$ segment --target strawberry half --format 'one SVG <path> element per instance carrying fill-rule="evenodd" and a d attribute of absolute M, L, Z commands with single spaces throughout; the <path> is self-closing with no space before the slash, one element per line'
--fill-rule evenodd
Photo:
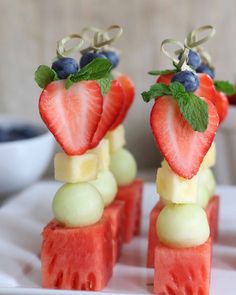
<path fill-rule="evenodd" d="M 208 105 L 208 127 L 204 134 L 193 130 L 191 126 L 182 116 L 176 101 L 172 96 L 164 96 L 157 99 L 152 109 L 150 120 L 152 130 L 156 142 L 162 154 L 167 161 L 174 172 L 183 177 L 189 179 L 196 175 L 199 169 L 204 157 L 211 145 L 218 127 L 219 119 L 215 106 L 208 100 L 204 99 Z"/>
<path fill-rule="evenodd" d="M 214 104 L 216 104 L 216 100 L 217 92 L 214 85 L 214 81 L 211 78 L 211 77 L 206 74 L 198 74 L 200 85 L 196 91 L 195 92 L 196 95 L 200 97 L 204 97 L 208 99 Z"/>
<path fill-rule="evenodd" d="M 116 120 L 122 110 L 125 98 L 125 95 L 123 90 L 120 84 L 117 80 L 113 80 L 109 91 L 104 97 L 103 109 L 101 118 L 98 125 L 95 133 L 92 140 L 90 148 L 93 148 L 98 145 L 100 141 L 105 135 L 110 128 Z"/>
<path fill-rule="evenodd" d="M 217 92 L 216 101 L 216 106 L 218 113 L 220 121 L 221 124 L 225 119 L 228 113 L 229 106 L 229 102 L 228 98 L 225 94 L 221 92 Z"/>
<path fill-rule="evenodd" d="M 168 74 L 167 74 L 159 76 L 156 81 L 158 83 L 162 83 L 166 85 L 169 85 L 170 84 L 174 74 L 172 73 Z"/>
<path fill-rule="evenodd" d="M 117 81 L 118 80 L 122 87 L 124 92 L 124 104 L 122 109 L 119 115 L 111 127 L 110 130 L 113 130 L 119 125 L 123 122 L 126 116 L 128 111 L 134 100 L 135 94 L 135 88 L 133 82 L 125 75 L 121 74 L 116 77 Z"/>
<path fill-rule="evenodd" d="M 214 81 L 211 78 L 211 77 L 206 74 L 198 74 L 199 82 L 199 86 L 197 90 L 195 92 L 196 95 L 200 97 L 204 97 L 208 99 L 215 104 L 216 102 L 217 91 L 216 90 L 214 85 Z M 167 85 L 169 85 L 171 82 L 173 75 L 174 74 L 165 74 L 167 75 L 163 75 L 159 76 L 156 82 L 159 83 L 163 83 Z"/>
<path fill-rule="evenodd" d="M 91 141 L 101 117 L 102 111 L 103 99 L 100 88 L 97 82 L 93 81 L 84 81 L 73 84 L 67 91 L 65 88 L 65 79 L 48 84 L 41 94 L 39 101 L 39 109 L 41 117 L 45 123 L 65 152 L 69 155 L 80 155 L 86 152 L 90 147 Z"/>

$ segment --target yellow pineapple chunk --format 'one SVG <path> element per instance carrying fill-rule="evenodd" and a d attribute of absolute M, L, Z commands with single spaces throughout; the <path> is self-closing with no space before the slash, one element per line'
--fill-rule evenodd
<path fill-rule="evenodd" d="M 123 147 L 124 147 L 126 143 L 125 136 L 125 130 L 123 125 L 119 125 L 116 129 L 107 133 L 106 137 L 109 141 L 110 147 L 110 152 L 113 153 L 117 151 Z"/>
<path fill-rule="evenodd" d="M 70 156 L 62 152 L 58 152 L 60 153 L 56 153 L 54 160 L 55 178 L 56 180 L 68 183 L 73 183 L 84 182 L 96 179 L 98 172 L 98 159 L 97 155 L 93 154 L 87 154 L 75 156 Z"/>
<path fill-rule="evenodd" d="M 157 170 L 156 185 L 157 192 L 158 192 L 162 199 L 164 199 L 168 202 L 177 203 L 196 203 L 197 199 L 198 186 L 198 177 L 197 175 L 190 179 L 186 179 L 177 175 L 177 174 L 173 172 L 165 160 L 162 163 L 162 167 Z"/>
<path fill-rule="evenodd" d="M 201 165 L 201 168 L 210 168 L 214 166 L 215 165 L 216 153 L 216 147 L 214 142 L 213 142 L 210 148 L 205 156 Z"/>
<path fill-rule="evenodd" d="M 96 148 L 90 150 L 87 152 L 93 154 L 97 155 L 98 159 L 98 168 L 99 172 L 102 171 L 107 170 L 109 169 L 110 161 L 109 141 L 108 139 L 107 139 L 103 139 Z"/>

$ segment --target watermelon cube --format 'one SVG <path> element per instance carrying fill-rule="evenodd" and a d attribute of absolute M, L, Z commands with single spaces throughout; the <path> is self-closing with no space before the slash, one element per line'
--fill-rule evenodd
<path fill-rule="evenodd" d="M 122 247 L 124 234 L 124 201 L 114 200 L 110 205 L 105 208 L 103 217 L 109 218 L 110 226 L 111 226 L 112 240 L 113 265 L 114 264 L 118 261 L 118 260 L 121 254 Z"/>
<path fill-rule="evenodd" d="M 128 242 L 132 239 L 134 235 L 138 235 L 140 232 L 141 223 L 142 205 L 143 184 L 143 180 L 139 179 L 136 179 L 130 184 L 126 186 L 121 186 L 118 188 L 118 192 L 116 198 L 116 200 L 120 200 L 124 201 L 125 205 L 125 213 L 124 238 L 124 242 Z"/>
<path fill-rule="evenodd" d="M 150 268 L 154 268 L 154 262 L 155 250 L 158 240 L 158 238 L 156 230 L 156 221 L 158 217 L 159 213 L 160 213 L 164 206 L 162 202 L 158 201 L 157 203 L 152 210 L 150 214 L 149 221 L 149 228 L 148 241 L 147 260 L 147 267 Z"/>
<path fill-rule="evenodd" d="M 216 241 L 218 236 L 218 225 L 219 213 L 219 209 L 220 201 L 219 196 L 213 196 L 210 200 L 206 209 L 206 213 L 208 218 L 208 222 L 209 222 L 211 236 L 213 241 Z"/>
<path fill-rule="evenodd" d="M 211 237 L 202 245 L 189 248 L 169 248 L 158 241 L 158 243 L 155 252 L 155 263 L 154 286 L 154 294 L 171 295 L 209 295 L 210 278 L 211 270 L 211 260 L 212 254 Z"/>
<path fill-rule="evenodd" d="M 42 271 L 42 286 L 45 288 L 75 290 L 101 290 L 106 286 L 112 274 L 113 263 L 112 262 L 112 237 L 110 224 L 108 218 L 102 218 L 100 221 L 93 225 L 85 227 L 73 228 L 64 227 L 53 220 L 45 227 L 42 234 L 43 236 L 43 240 L 41 253 Z"/>

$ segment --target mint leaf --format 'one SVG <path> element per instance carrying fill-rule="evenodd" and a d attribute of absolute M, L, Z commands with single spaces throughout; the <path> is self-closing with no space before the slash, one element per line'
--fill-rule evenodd
<path fill-rule="evenodd" d="M 170 86 L 171 92 L 174 98 L 176 99 L 181 113 L 185 119 L 192 127 L 193 131 L 203 132 L 207 129 L 208 123 L 208 106 L 206 102 L 197 96 L 190 92 L 187 92 L 182 84 L 178 82 L 174 82 L 170 84 Z"/>
<path fill-rule="evenodd" d="M 217 91 L 225 93 L 227 95 L 232 95 L 236 93 L 236 89 L 230 82 L 226 81 L 219 80 L 215 80 L 214 82 L 215 88 L 216 86 Z"/>
<path fill-rule="evenodd" d="M 99 85 L 100 85 L 101 91 L 103 96 L 107 94 L 111 86 L 112 81 L 112 77 L 111 74 L 107 74 L 107 75 L 100 79 L 98 79 L 96 80 Z"/>
<path fill-rule="evenodd" d="M 52 69 L 49 67 L 45 65 L 40 65 L 36 71 L 35 74 L 35 80 L 38 85 L 40 88 L 44 88 L 51 82 L 58 79 L 57 73 Z"/>
<path fill-rule="evenodd" d="M 66 80 L 65 84 L 65 88 L 68 89 L 70 88 L 73 83 L 71 80 L 71 76 L 73 75 L 69 75 Z"/>
<path fill-rule="evenodd" d="M 158 97 L 166 95 L 171 95 L 171 92 L 169 86 L 164 84 L 165 83 L 155 83 L 157 84 L 153 84 L 148 91 L 143 91 L 141 95 L 142 95 L 143 99 L 145 102 L 149 102 L 152 99 L 156 99 Z"/>
<path fill-rule="evenodd" d="M 84 80 L 97 80 L 103 78 L 104 78 L 105 75 L 110 72 L 112 68 L 112 64 L 108 59 L 102 58 L 97 58 L 85 66 L 79 71 L 75 74 L 70 77 L 71 81 L 75 83 Z"/>
<path fill-rule="evenodd" d="M 157 70 L 149 71 L 148 74 L 156 76 L 160 75 L 164 75 L 174 73 L 178 72 L 177 71 L 176 69 L 171 69 L 173 70 L 168 69 L 166 70 Z"/>

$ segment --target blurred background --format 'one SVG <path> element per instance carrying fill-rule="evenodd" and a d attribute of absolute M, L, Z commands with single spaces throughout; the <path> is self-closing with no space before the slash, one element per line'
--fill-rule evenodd
<path fill-rule="evenodd" d="M 40 63 L 50 65 L 55 54 L 56 42 L 67 34 L 80 32 L 84 26 L 94 26 L 105 28 L 112 24 L 120 24 L 124 30 L 122 37 L 115 43 L 116 47 L 121 50 L 122 54 L 119 71 L 126 73 L 131 77 L 136 86 L 136 100 L 125 122 L 127 133 L 128 148 L 132 151 L 138 162 L 141 173 L 148 180 L 154 180 L 155 171 L 160 162 L 161 157 L 154 144 L 149 125 L 149 114 L 152 104 L 146 104 L 142 101 L 140 93 L 148 88 L 155 78 L 146 74 L 149 70 L 169 68 L 171 65 L 168 59 L 160 53 L 160 45 L 162 40 L 166 38 L 174 38 L 182 41 L 188 31 L 204 24 L 210 24 L 216 27 L 217 33 L 206 45 L 210 52 L 216 68 L 217 79 L 234 81 L 236 77 L 236 60 L 235 56 L 236 48 L 236 31 L 235 20 L 236 4 L 235 0 L 200 0 L 196 1 L 188 0 L 169 1 L 165 0 L 132 0 L 126 1 L 105 0 L 0 0 L 0 54 L 1 58 L 0 67 L 0 114 L 10 114 L 31 118 L 36 121 L 40 120 L 37 107 L 40 90 L 34 82 L 34 72 Z M 228 154 L 228 150 L 224 150 L 224 146 L 230 144 L 232 157 L 234 153 L 233 145 L 236 139 L 228 142 L 224 135 L 220 135 L 218 141 L 221 146 L 218 151 L 218 164 L 216 173 L 219 183 L 236 183 L 236 173 L 232 167 L 234 163 L 232 158 L 223 159 Z M 52 168 L 48 173 L 52 173 Z"/>

